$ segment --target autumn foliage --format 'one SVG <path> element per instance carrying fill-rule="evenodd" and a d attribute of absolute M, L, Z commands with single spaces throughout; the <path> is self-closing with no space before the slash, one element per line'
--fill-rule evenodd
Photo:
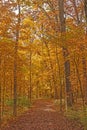
<path fill-rule="evenodd" d="M 8 117 L 13 115 L 15 116 L 28 108 L 31 104 L 34 99 L 39 98 L 49 98 L 56 99 L 60 101 L 60 110 L 64 110 L 70 107 L 75 107 L 80 101 L 80 107 L 86 106 L 87 102 L 87 4 L 86 0 L 65 0 L 67 1 L 60 0 L 58 4 L 58 0 L 24 0 L 1 0 L 0 3 L 0 121 Z"/>

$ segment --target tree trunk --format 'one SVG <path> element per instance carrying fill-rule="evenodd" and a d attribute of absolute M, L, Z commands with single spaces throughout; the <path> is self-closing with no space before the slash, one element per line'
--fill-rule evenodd
<path fill-rule="evenodd" d="M 5 85 L 5 58 L 4 56 L 3 63 L 3 86 L 2 99 L 2 117 L 4 115 L 5 103 L 5 88 L 6 90 Z"/>
<path fill-rule="evenodd" d="M 17 58 L 18 48 L 19 34 L 20 20 L 20 6 L 19 1 L 17 1 L 18 3 L 18 21 L 17 25 L 16 38 L 15 46 L 14 51 L 14 89 L 13 87 L 14 91 L 13 89 L 14 93 L 14 100 L 13 111 L 13 115 L 16 116 L 17 114 Z"/>
<path fill-rule="evenodd" d="M 87 34 L 87 0 L 84 0 L 84 5 L 85 15 L 86 27 L 86 36 Z"/>
<path fill-rule="evenodd" d="M 61 69 L 59 59 L 58 52 L 57 43 L 56 45 L 56 55 L 57 65 L 59 70 L 58 74 L 59 78 L 60 90 L 60 111 L 62 111 L 62 86 L 63 88 L 62 83 L 61 79 L 62 81 L 61 73 Z"/>
<path fill-rule="evenodd" d="M 66 85 L 65 83 L 66 91 L 66 98 L 67 102 L 66 100 L 67 106 L 71 107 L 72 105 L 72 100 L 73 102 L 72 97 L 71 87 L 70 76 L 70 61 L 66 58 L 68 58 L 69 54 L 68 50 L 65 45 L 63 45 L 62 50 L 63 48 L 63 54 L 65 62 L 64 64 L 65 74 L 65 79 Z M 65 23 L 64 10 L 64 0 L 59 0 L 59 14 L 60 24 L 61 38 L 63 44 L 65 43 L 65 39 L 66 27 Z"/>
<path fill-rule="evenodd" d="M 30 71 L 29 75 L 30 73 L 29 78 L 29 83 L 30 81 L 29 88 L 29 93 L 28 94 L 30 103 L 31 103 L 32 97 L 32 67 L 31 69 L 32 65 L 32 58 L 31 45 L 30 46 L 30 53 L 29 58 L 30 62 L 29 60 L 30 64 L 30 70 L 28 71 Z"/>
<path fill-rule="evenodd" d="M 84 82 L 85 96 L 85 102 L 87 105 L 87 72 L 86 59 L 84 56 L 84 54 L 82 60 L 83 65 L 83 69 L 84 75 L 83 74 L 84 78 Z M 87 39 L 87 0 L 84 0 L 84 6 L 85 14 L 86 28 L 86 34 L 85 39 Z M 84 49 L 84 48 L 83 47 L 83 49 Z"/>
<path fill-rule="evenodd" d="M 1 126 L 2 114 L 2 96 L 1 91 L 2 93 L 1 89 L 2 91 L 1 82 L 1 77 L 0 80 L 0 126 Z M 0 78 L 1 76 L 1 54 L 0 56 Z"/>

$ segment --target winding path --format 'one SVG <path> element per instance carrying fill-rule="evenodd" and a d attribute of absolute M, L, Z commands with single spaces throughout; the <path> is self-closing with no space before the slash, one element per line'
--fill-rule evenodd
<path fill-rule="evenodd" d="M 80 123 L 75 122 L 77 121 L 72 121 L 63 116 L 64 115 L 57 111 L 56 111 L 55 107 L 52 101 L 40 100 L 39 100 L 35 102 L 33 107 L 23 114 L 16 119 L 12 121 L 9 122 L 8 125 L 1 129 L 2 130 L 84 130 Z"/>

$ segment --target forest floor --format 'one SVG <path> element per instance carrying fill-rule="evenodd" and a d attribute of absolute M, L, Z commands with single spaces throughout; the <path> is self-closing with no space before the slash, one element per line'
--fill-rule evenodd
<path fill-rule="evenodd" d="M 64 116 L 63 113 L 59 112 L 56 108 L 53 102 L 54 101 L 46 100 L 39 100 L 34 103 L 34 104 L 28 111 L 24 113 L 20 116 L 13 120 L 9 121 L 7 125 L 6 125 L 2 128 L 0 130 L 84 130 L 83 126 L 77 121 L 75 120 L 71 120 Z"/>

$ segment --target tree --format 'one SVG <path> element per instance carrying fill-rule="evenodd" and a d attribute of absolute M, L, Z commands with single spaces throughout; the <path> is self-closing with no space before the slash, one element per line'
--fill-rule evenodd
<path fill-rule="evenodd" d="M 20 24 L 20 12 L 21 14 L 20 9 L 20 0 L 17 0 L 18 16 L 18 17 L 16 29 L 16 38 L 14 50 L 14 102 L 13 111 L 13 115 L 16 116 L 17 114 L 17 61 L 18 57 L 17 59 L 18 55 L 18 46 L 19 38 Z"/>
<path fill-rule="evenodd" d="M 87 105 L 87 69 L 86 62 L 86 58 L 84 56 L 82 57 L 83 67 L 84 78 L 84 82 L 85 94 L 85 101 Z M 85 39 L 86 41 L 87 35 L 87 0 L 84 0 L 84 7 L 85 15 L 86 27 L 85 28 L 86 32 L 86 36 L 85 35 L 86 38 Z M 83 48 L 84 50 L 84 47 Z"/>
<path fill-rule="evenodd" d="M 2 90 L 2 87 L 1 87 L 1 80 L 0 80 L 0 126 L 1 126 L 1 120 L 2 120 L 2 91 L 1 91 Z M 1 74 L 1 54 L 0 54 L 0 74 Z M 1 52 L 0 52 L 1 53 Z"/>
<path fill-rule="evenodd" d="M 64 67 L 65 71 L 64 69 L 65 73 L 65 79 L 66 85 L 65 83 L 66 91 L 66 101 L 67 99 L 66 103 L 67 101 L 67 106 L 72 106 L 72 93 L 71 89 L 70 74 L 70 62 L 68 58 L 69 57 L 69 53 L 67 48 L 65 44 L 64 43 L 62 50 L 63 48 L 63 54 L 65 62 L 64 65 Z M 65 20 L 64 5 L 64 0 L 59 0 L 59 14 L 60 24 L 61 38 L 63 43 L 67 42 L 65 40 L 66 27 Z"/>

